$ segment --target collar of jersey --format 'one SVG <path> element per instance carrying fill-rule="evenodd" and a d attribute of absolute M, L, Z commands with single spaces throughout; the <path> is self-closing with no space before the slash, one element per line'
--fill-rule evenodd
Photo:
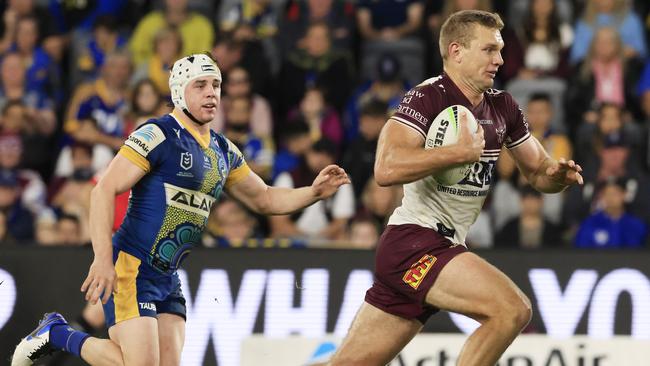
<path fill-rule="evenodd" d="M 209 132 L 205 134 L 201 135 L 197 130 L 185 123 L 181 117 L 176 114 L 176 111 L 173 111 L 171 114 L 174 119 L 185 129 L 191 134 L 200 145 L 204 149 L 208 147 L 210 142 L 210 134 Z"/>

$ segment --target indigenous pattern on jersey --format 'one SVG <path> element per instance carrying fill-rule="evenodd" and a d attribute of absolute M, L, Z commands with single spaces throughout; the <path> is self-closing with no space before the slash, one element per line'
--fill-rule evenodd
<path fill-rule="evenodd" d="M 115 247 L 132 255 L 163 273 L 173 273 L 193 247 L 199 245 L 212 205 L 219 196 L 223 189 L 244 179 L 250 171 L 240 151 L 226 138 L 212 131 L 202 136 L 185 124 L 175 115 L 167 115 L 161 118 L 148 121 L 129 136 L 119 153 L 148 173 L 133 187 L 125 220 L 115 235 L 113 241 Z"/>
<path fill-rule="evenodd" d="M 413 129 L 421 135 L 423 145 L 432 122 L 439 113 L 449 106 L 459 104 L 468 108 L 483 128 L 486 144 L 479 162 L 474 163 L 470 173 L 458 184 L 451 186 L 442 186 L 432 176 L 404 185 L 404 197 L 401 206 L 396 209 L 387 224 L 414 224 L 432 228 L 456 243 L 464 244 L 468 229 L 478 216 L 491 184 L 496 162 L 503 145 L 512 150 L 531 137 L 523 112 L 509 93 L 497 90 L 490 89 L 484 93 L 484 98 L 475 108 L 448 76 L 444 74 L 425 81 L 405 94 L 392 119 Z"/>

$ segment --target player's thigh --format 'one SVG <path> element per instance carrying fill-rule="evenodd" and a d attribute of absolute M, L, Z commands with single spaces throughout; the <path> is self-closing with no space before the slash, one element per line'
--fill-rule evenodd
<path fill-rule="evenodd" d="M 479 321 L 483 321 L 490 317 L 504 315 L 530 316 L 531 302 L 516 285 L 501 271 L 474 253 L 464 252 L 453 258 L 441 271 L 438 277 L 427 293 L 424 301 L 438 308 L 463 314 L 470 316 Z"/>
<path fill-rule="evenodd" d="M 160 353 L 160 366 L 178 366 L 180 363 L 181 354 L 184 342 L 185 332 L 185 320 L 180 316 L 173 314 L 163 313 L 158 315 L 158 329 Z"/>
<path fill-rule="evenodd" d="M 343 341 L 340 347 L 328 365 L 333 366 L 384 366 L 397 355 L 400 351 L 422 328 L 422 324 L 414 319 L 406 319 L 383 311 L 364 301 L 350 328 L 347 336 Z"/>
<path fill-rule="evenodd" d="M 158 330 L 158 323 L 156 318 L 147 316 L 141 316 L 117 323 L 109 329 L 109 335 L 112 340 L 119 345 L 123 355 L 124 365 L 151 366 L 159 366 L 160 356 Z"/>

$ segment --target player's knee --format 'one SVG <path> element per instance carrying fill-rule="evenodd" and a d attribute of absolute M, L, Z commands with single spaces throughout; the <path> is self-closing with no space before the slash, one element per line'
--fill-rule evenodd
<path fill-rule="evenodd" d="M 532 308 L 530 300 L 526 296 L 519 297 L 518 295 L 517 300 L 509 302 L 500 312 L 501 318 L 512 330 L 518 332 L 528 325 L 532 317 Z"/>

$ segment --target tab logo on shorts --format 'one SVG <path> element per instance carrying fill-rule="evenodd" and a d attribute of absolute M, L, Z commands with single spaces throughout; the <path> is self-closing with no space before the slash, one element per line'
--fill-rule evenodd
<path fill-rule="evenodd" d="M 139 302 L 139 305 L 140 309 L 145 310 L 147 310 L 156 311 L 156 307 L 154 303 L 143 302 Z"/>
<path fill-rule="evenodd" d="M 425 254 L 422 258 L 412 265 L 406 272 L 403 277 L 403 281 L 415 289 L 417 289 L 422 281 L 437 259 L 436 257 L 428 254 Z"/>

